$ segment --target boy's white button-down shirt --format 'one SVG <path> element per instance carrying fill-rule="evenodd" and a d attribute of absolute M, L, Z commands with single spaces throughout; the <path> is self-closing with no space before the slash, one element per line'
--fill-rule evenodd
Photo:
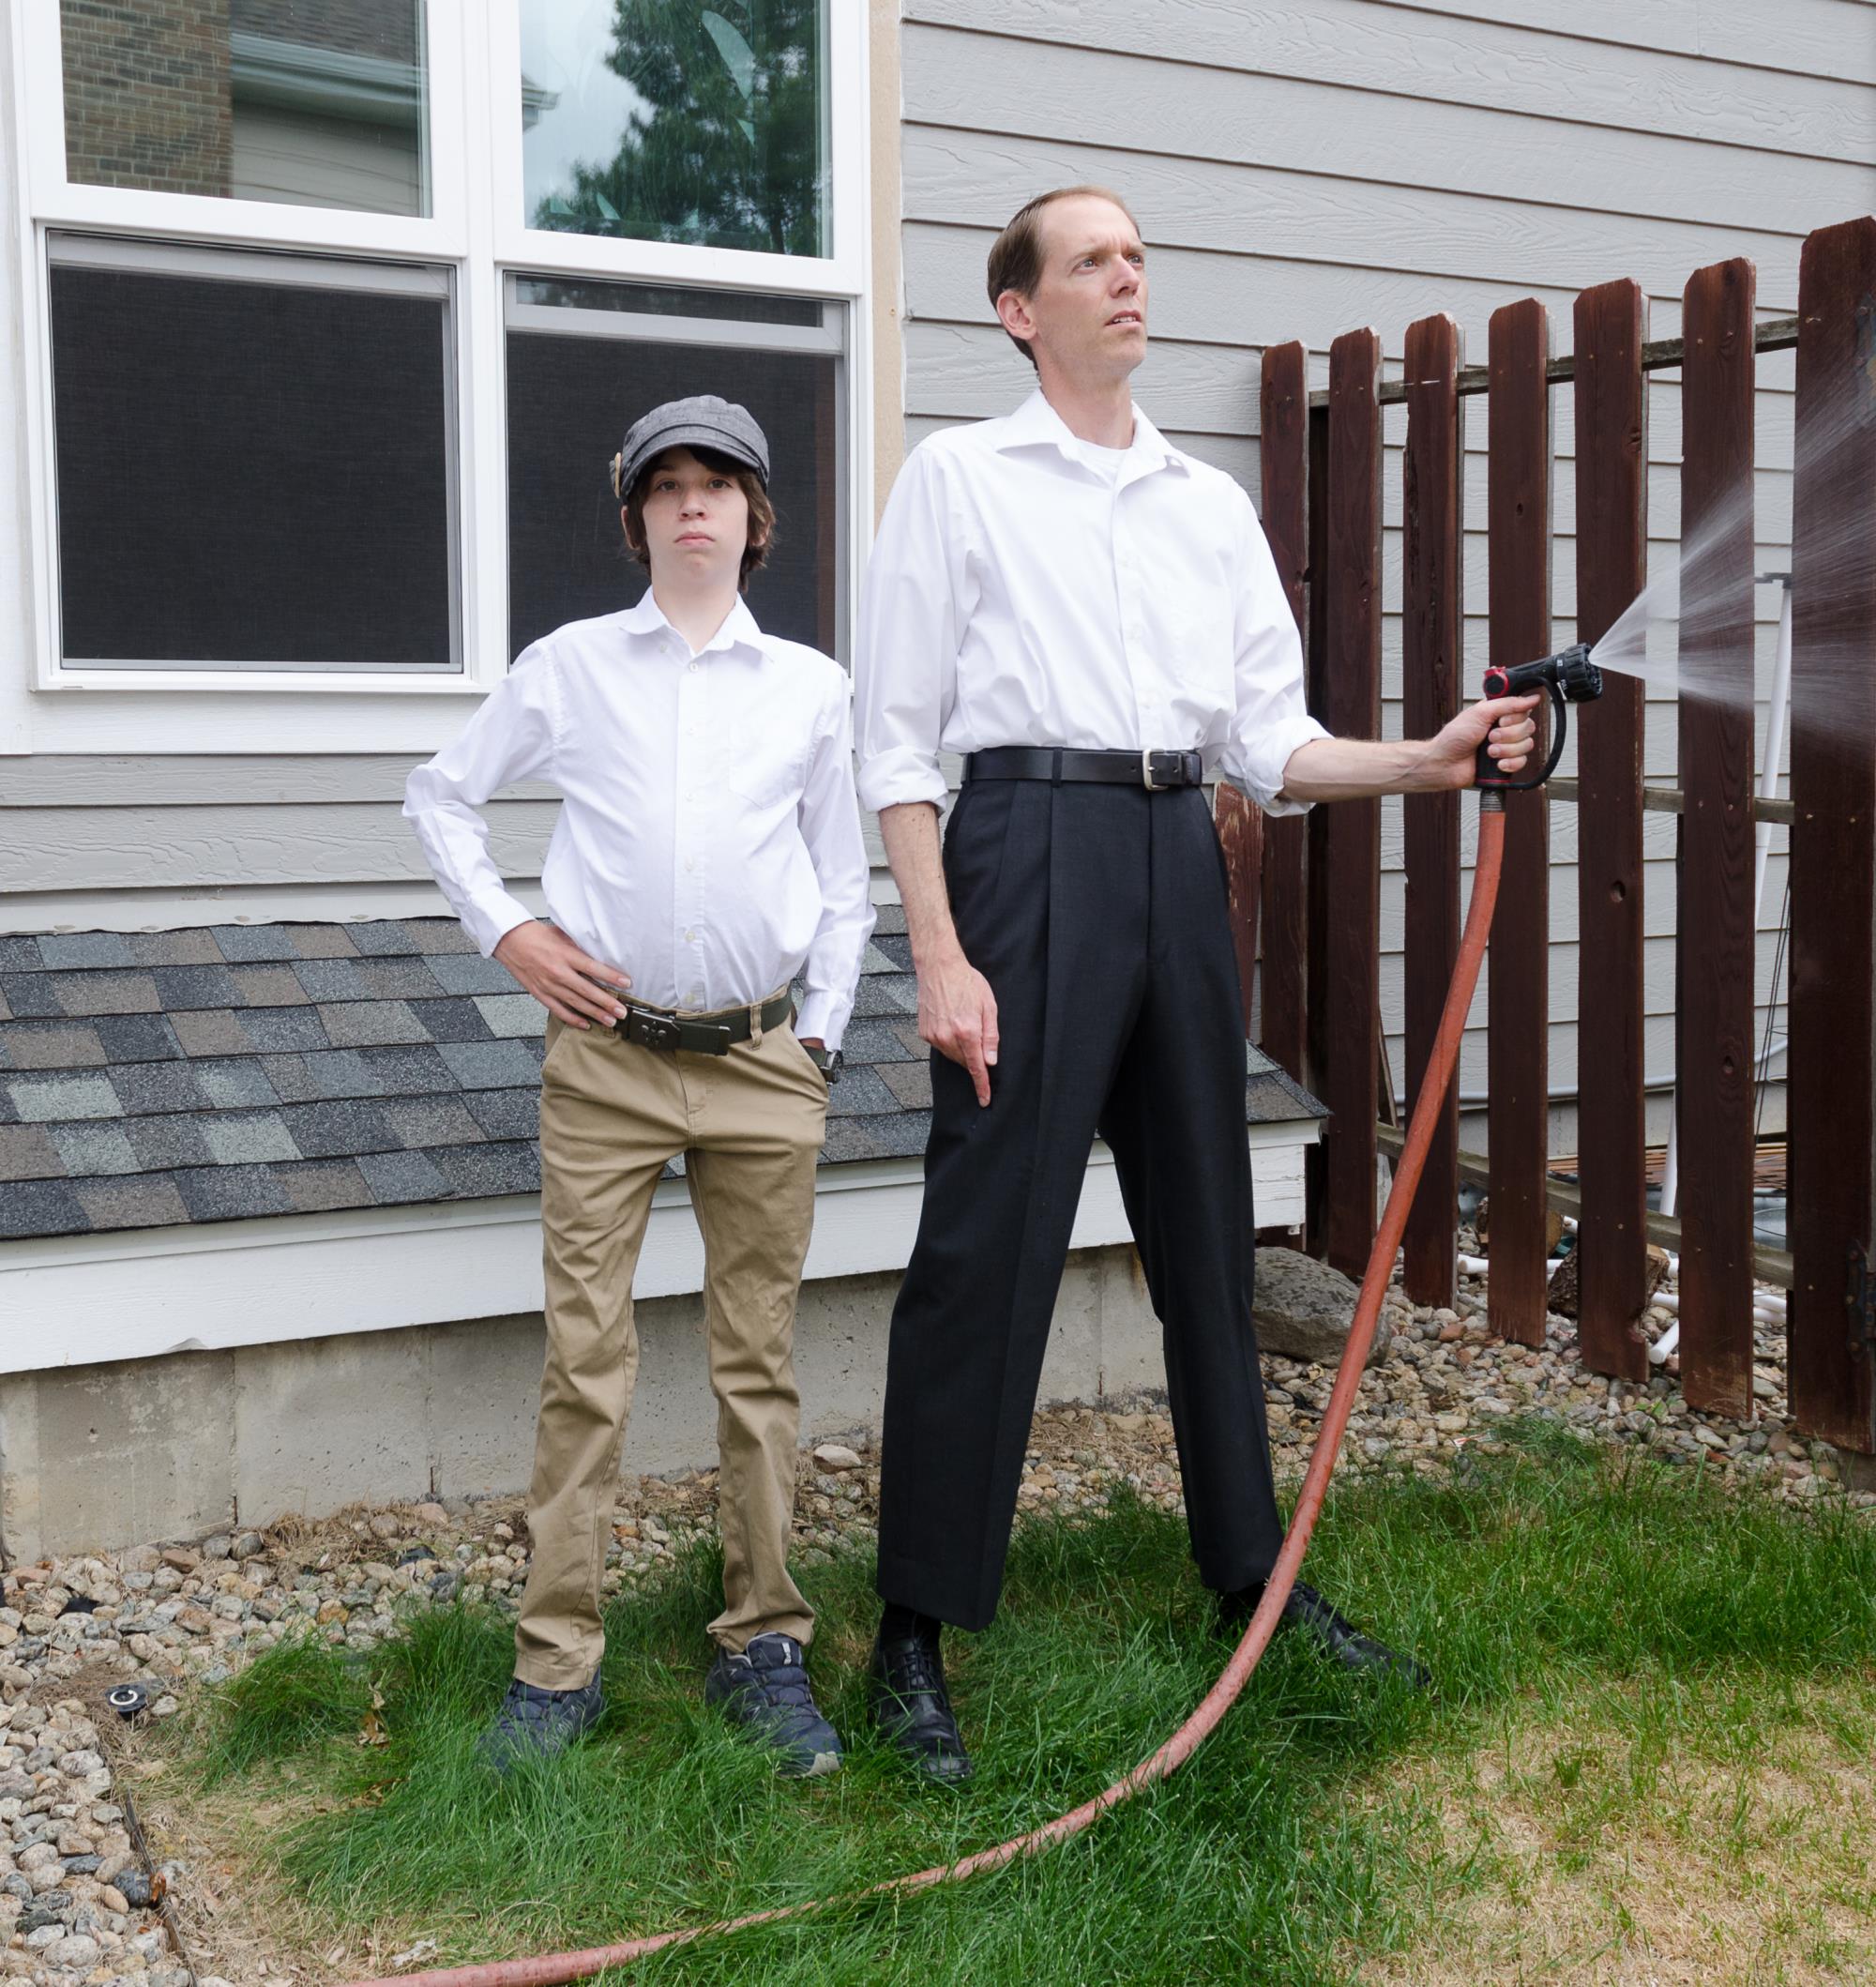
<path fill-rule="evenodd" d="M 890 495 L 867 569 L 857 645 L 855 707 L 860 797 L 868 809 L 946 798 L 938 754 L 1012 745 L 1108 749 L 1198 749 L 1205 764 L 1274 814 L 1303 811 L 1303 804 L 1278 798 L 1290 753 L 1326 731 L 1305 710 L 1301 644 L 1268 547 L 1248 498 L 1228 476 L 1171 447 L 1136 406 L 1133 444 L 1119 462 L 1078 440 L 1038 390 L 1010 417 L 938 432 L 912 451 Z"/>
<path fill-rule="evenodd" d="M 657 1006 L 705 1012 L 756 1002 L 801 973 L 807 989 L 795 1030 L 838 1047 L 851 1013 L 874 911 L 853 774 L 850 689 L 843 670 L 819 651 L 764 634 L 740 599 L 711 643 L 694 655 L 647 593 L 630 611 L 567 625 L 528 647 L 454 742 L 409 776 L 404 806 L 445 895 L 485 956 L 531 914 L 506 887 L 488 849 L 488 827 L 477 811 L 501 788 L 522 780 L 546 781 L 565 797 L 541 876 L 552 920 L 587 953 L 629 974 L 632 996 Z"/>

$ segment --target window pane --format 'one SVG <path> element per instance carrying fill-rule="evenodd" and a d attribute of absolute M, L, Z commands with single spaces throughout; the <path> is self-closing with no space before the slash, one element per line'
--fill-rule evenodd
<path fill-rule="evenodd" d="M 815 299 L 610 281 L 520 277 L 515 280 L 515 301 L 524 305 L 544 305 L 640 315 L 668 316 L 816 327 L 822 326 L 826 306 Z"/>
<path fill-rule="evenodd" d="M 532 228 L 815 256 L 828 255 L 825 0 L 522 0 L 522 114 L 525 221 Z"/>
<path fill-rule="evenodd" d="M 68 174 L 76 183 L 411 215 L 429 212 L 421 0 L 60 0 Z"/>
<path fill-rule="evenodd" d="M 507 341 L 510 509 L 510 637 L 512 653 L 567 620 L 618 612 L 639 599 L 649 577 L 626 550 L 608 467 L 629 422 L 665 400 L 710 392 L 746 405 L 765 432 L 778 532 L 767 563 L 752 575 L 747 599 L 764 630 L 837 653 L 841 571 L 842 367 L 838 356 L 735 347 L 703 349 L 639 338 L 584 337 L 510 331 Z"/>
<path fill-rule="evenodd" d="M 203 667 L 454 668 L 447 297 L 225 280 L 151 267 L 77 266 L 53 261 L 51 289 L 63 653 L 71 661 Z"/>

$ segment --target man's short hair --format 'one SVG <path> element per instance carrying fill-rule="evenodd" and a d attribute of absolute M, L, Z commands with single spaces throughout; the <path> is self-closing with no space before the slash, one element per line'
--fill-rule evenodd
<path fill-rule="evenodd" d="M 1108 201 L 1127 215 L 1138 233 L 1139 223 L 1124 199 L 1110 189 L 1094 184 L 1079 184 L 1052 190 L 1029 201 L 1010 219 L 991 248 L 987 267 L 988 293 L 994 311 L 1002 293 L 1011 290 L 1025 297 L 1033 296 L 1042 275 L 1042 247 L 1039 218 L 1049 206 L 1063 200 L 1077 197 L 1094 197 Z M 1006 335 L 1034 367 L 1036 362 L 1031 342 L 1016 337 L 1006 328 Z"/>
<path fill-rule="evenodd" d="M 710 472 L 732 478 L 741 488 L 749 505 L 749 530 L 739 569 L 739 590 L 746 591 L 751 572 L 764 565 L 777 539 L 776 511 L 757 472 L 731 457 L 706 447 L 688 447 L 688 451 Z M 643 508 L 652 479 L 666 456 L 673 451 L 662 451 L 643 467 L 628 492 L 616 492 L 618 458 L 614 459 L 615 494 L 621 494 L 627 549 L 637 561 L 650 570 L 648 541 L 643 525 Z"/>

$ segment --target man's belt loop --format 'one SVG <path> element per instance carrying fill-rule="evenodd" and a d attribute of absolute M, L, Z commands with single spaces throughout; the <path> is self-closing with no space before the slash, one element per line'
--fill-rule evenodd
<path fill-rule="evenodd" d="M 1064 756 L 1062 748 L 1055 748 L 1051 753 L 1051 786 L 1059 789 L 1062 783 Z"/>
<path fill-rule="evenodd" d="M 763 1010 L 761 1003 L 752 1004 L 749 1010 L 750 1030 L 749 1039 L 752 1045 L 759 1047 L 763 1038 Z"/>

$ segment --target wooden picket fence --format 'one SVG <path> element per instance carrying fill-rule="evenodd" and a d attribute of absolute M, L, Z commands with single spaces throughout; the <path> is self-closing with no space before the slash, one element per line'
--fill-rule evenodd
<path fill-rule="evenodd" d="M 1742 258 L 1698 270 L 1687 281 L 1681 338 L 1646 343 L 1642 289 L 1618 280 L 1576 297 L 1571 357 L 1553 358 L 1548 310 L 1527 299 L 1492 314 L 1486 366 L 1464 368 L 1458 326 L 1441 313 L 1408 328 L 1402 381 L 1384 384 L 1378 334 L 1355 328 L 1333 341 L 1326 392 L 1309 393 L 1300 342 L 1264 351 L 1261 400 L 1263 522 L 1305 641 L 1309 706 L 1337 734 L 1381 734 L 1383 404 L 1405 401 L 1402 654 L 1405 735 L 1429 735 L 1464 700 L 1461 499 L 1465 401 L 1488 395 L 1489 648 L 1491 662 L 1513 665 L 1551 651 L 1551 389 L 1574 392 L 1578 640 L 1604 634 L 1642 586 L 1646 544 L 1646 372 L 1682 371 L 1682 543 L 1711 520 L 1720 530 L 1681 638 L 1700 641 L 1704 676 L 1731 695 L 1680 701 L 1678 787 L 1643 787 L 1642 682 L 1611 673 L 1599 702 L 1576 710 L 1577 780 L 1507 797 L 1506 861 L 1489 962 L 1490 1327 L 1507 1340 L 1541 1344 L 1546 1313 L 1548 1070 L 1550 816 L 1553 804 L 1579 808 L 1579 1227 L 1581 1358 L 1594 1372 L 1641 1381 L 1650 1371 L 1641 1333 L 1650 1229 L 1681 1255 L 1681 1385 L 1694 1406 L 1743 1418 L 1751 1409 L 1753 1346 L 1754 819 L 1791 822 L 1788 1253 L 1757 1251 L 1756 1272 L 1788 1287 L 1788 1398 L 1800 1429 L 1853 1451 L 1876 1452 L 1876 1328 L 1861 1276 L 1876 1248 L 1876 217 L 1814 232 L 1803 247 L 1798 317 L 1755 326 L 1753 264 Z M 1312 1189 L 1310 1246 L 1359 1276 L 1374 1236 L 1380 1096 L 1380 803 L 1344 803 L 1270 822 L 1222 788 L 1218 809 L 1247 988 L 1262 929 L 1261 1045 L 1331 1107 Z M 1753 478 L 1756 355 L 1796 347 L 1789 801 L 1754 801 L 1752 514 L 1736 500 Z M 1644 1201 L 1642 823 L 1649 807 L 1678 812 L 1676 1051 L 1680 1124 L 1679 1218 L 1651 1217 Z M 1404 800 L 1406 1094 L 1416 1095 L 1459 944 L 1461 796 Z M 1406 1235 L 1404 1282 L 1417 1302 L 1450 1303 L 1456 1288 L 1457 1099 L 1450 1096 Z"/>

